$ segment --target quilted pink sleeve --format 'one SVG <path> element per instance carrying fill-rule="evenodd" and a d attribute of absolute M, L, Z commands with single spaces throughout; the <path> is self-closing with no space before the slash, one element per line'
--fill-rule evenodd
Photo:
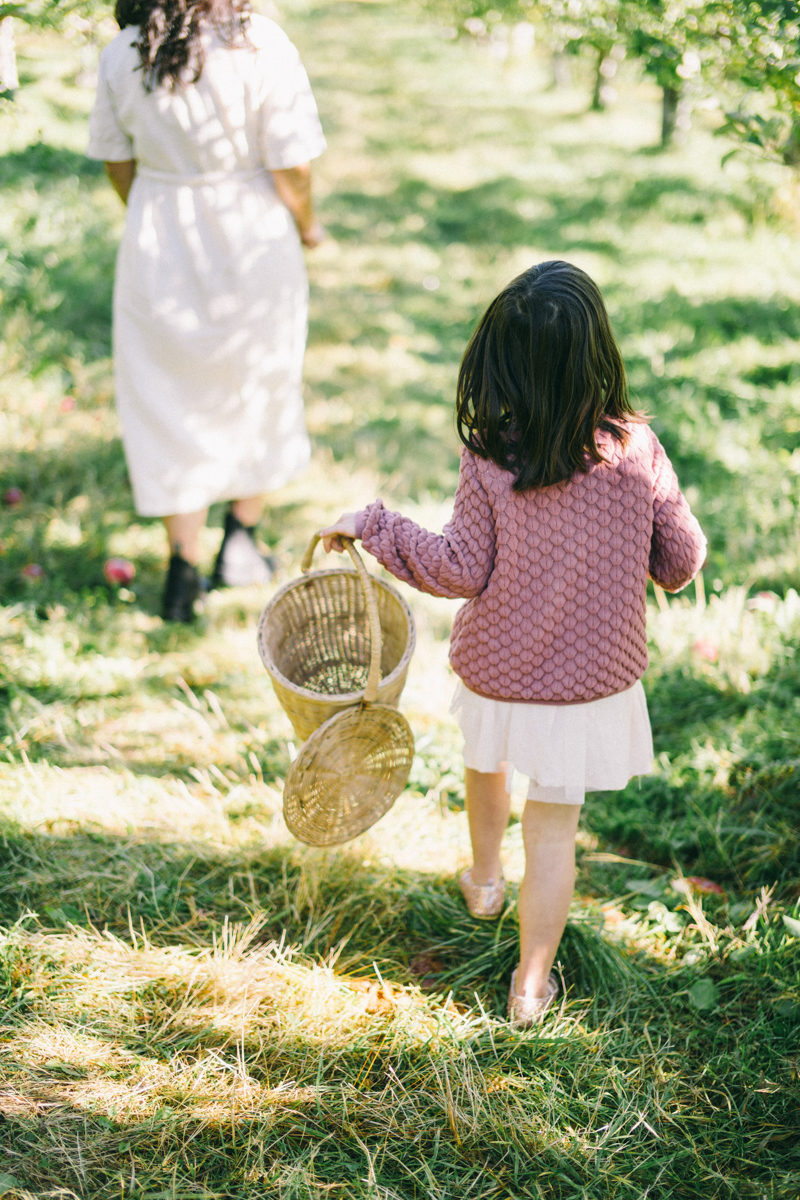
<path fill-rule="evenodd" d="M 426 531 L 399 513 L 386 510 L 379 499 L 357 515 L 357 528 L 361 526 L 362 544 L 389 572 L 420 590 L 434 595 L 453 598 L 470 598 L 482 593 L 492 572 L 495 552 L 495 529 L 491 503 L 479 477 L 475 456 L 463 451 L 453 517 L 440 535 Z"/>
<path fill-rule="evenodd" d="M 706 557 L 707 542 L 699 524 L 680 490 L 674 469 L 658 439 L 651 433 L 654 446 L 654 514 L 649 566 L 650 577 L 668 592 L 677 592 L 687 585 L 699 571 Z"/>

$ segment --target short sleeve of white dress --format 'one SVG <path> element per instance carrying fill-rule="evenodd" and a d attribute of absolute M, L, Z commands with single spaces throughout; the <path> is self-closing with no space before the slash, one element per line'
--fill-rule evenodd
<path fill-rule="evenodd" d="M 113 93 L 107 75 L 107 57 L 104 52 L 100 57 L 96 98 L 89 119 L 89 141 L 86 153 L 89 158 L 112 162 L 122 162 L 131 160 L 134 156 L 132 139 L 124 132 L 119 123 L 116 111 Z"/>
<path fill-rule="evenodd" d="M 307 74 L 303 66 L 297 49 L 282 31 L 273 26 L 273 35 L 268 46 L 259 46 L 259 53 L 262 58 L 262 81 L 259 110 L 260 114 L 260 144 L 262 160 L 269 170 L 286 169 L 301 165 L 322 154 L 326 147 L 316 105 Z"/>

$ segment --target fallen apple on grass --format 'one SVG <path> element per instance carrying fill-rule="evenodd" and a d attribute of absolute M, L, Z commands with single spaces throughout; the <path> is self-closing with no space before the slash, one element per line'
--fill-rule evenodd
<path fill-rule="evenodd" d="M 126 559 L 118 557 L 112 557 L 106 561 L 103 571 L 106 580 L 109 584 L 127 586 L 135 576 L 135 568 L 133 563 Z"/>

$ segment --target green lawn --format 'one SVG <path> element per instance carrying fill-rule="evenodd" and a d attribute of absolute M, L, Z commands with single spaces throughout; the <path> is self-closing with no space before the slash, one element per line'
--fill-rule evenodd
<path fill-rule="evenodd" d="M 552 90 L 546 54 L 502 64 L 474 40 L 448 40 L 409 5 L 344 2 L 281 8 L 312 76 L 330 145 L 315 174 L 330 240 L 311 255 L 312 315 L 306 379 L 316 467 L 276 497 L 263 531 L 291 579 L 310 533 L 325 520 L 380 495 L 435 528 L 447 519 L 459 458 L 451 411 L 459 356 L 481 309 L 511 276 L 539 258 L 566 257 L 591 271 L 605 291 L 639 403 L 650 413 L 712 542 L 704 589 L 650 610 L 652 666 L 646 679 L 658 755 L 655 774 L 619 793 L 590 797 L 578 839 L 579 883 L 559 962 L 567 998 L 539 1031 L 512 1033 L 502 1018 L 517 929 L 513 906 L 497 924 L 474 923 L 463 910 L 453 878 L 469 857 L 458 736 L 448 711 L 453 682 L 445 662 L 453 604 L 411 593 L 420 639 L 403 701 L 419 751 L 407 791 L 372 833 L 339 851 L 311 851 L 291 840 L 279 815 L 292 735 L 255 652 L 255 622 L 268 592 L 215 593 L 196 629 L 165 627 L 157 615 L 164 557 L 159 523 L 134 516 L 113 407 L 109 300 L 122 211 L 97 165 L 83 159 L 95 48 L 74 37 L 20 33 L 21 92 L 0 110 L 0 399 L 0 493 L 18 486 L 23 502 L 0 509 L 0 926 L 0 1195 L 100 1197 L 452 1198 L 793 1198 L 800 1194 L 798 1047 L 800 1043 L 800 745 L 798 483 L 800 476 L 800 238 L 789 175 L 741 157 L 720 168 L 719 114 L 701 110 L 686 145 L 658 154 L 659 94 L 626 64 L 615 109 L 589 114 L 588 80 Z M 131 557 L 138 575 L 124 598 L 105 586 L 101 567 L 111 553 Z M 519 795 L 507 837 L 507 876 L 522 875 Z M 219 536 L 220 511 L 205 543 L 210 566 Z M 706 877 L 723 890 L 700 892 L 686 877 Z"/>

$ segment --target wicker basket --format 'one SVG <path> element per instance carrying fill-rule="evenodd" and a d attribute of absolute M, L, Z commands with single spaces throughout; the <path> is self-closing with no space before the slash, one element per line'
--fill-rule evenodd
<path fill-rule="evenodd" d="M 300 737 L 314 723 L 300 752 L 290 768 L 284 784 L 284 816 L 291 833 L 311 846 L 328 846 L 347 841 L 368 829 L 389 809 L 406 784 L 414 753 L 413 735 L 404 717 L 390 704 L 376 702 L 382 693 L 395 701 L 400 695 L 414 643 L 414 618 L 394 589 L 371 578 L 351 542 L 342 538 L 356 568 L 357 590 L 342 588 L 342 579 L 353 580 L 353 572 L 316 572 L 282 590 L 263 613 L 259 628 L 259 648 L 277 693 Z M 280 651 L 306 687 L 288 680 L 271 665 Z M 302 569 L 307 573 L 318 539 L 316 534 L 303 558 Z M 336 691 L 364 678 L 364 691 Z M 355 598 L 350 612 L 343 608 L 343 597 Z M 333 707 L 336 711 L 320 723 L 320 714 Z M 390 667 L 388 678 L 380 678 L 386 666 Z M 366 618 L 357 623 L 357 613 L 363 612 Z"/>
<path fill-rule="evenodd" d="M 410 607 L 390 584 L 370 577 L 351 544 L 347 544 L 356 569 L 331 569 L 308 572 L 319 538 L 315 534 L 301 564 L 304 576 L 280 589 L 264 609 L 258 627 L 258 649 L 279 700 L 289 718 L 300 741 L 304 741 L 325 721 L 362 700 L 368 677 L 372 641 L 369 628 L 365 588 L 369 588 L 376 600 L 380 629 L 380 677 L 376 698 L 379 703 L 397 706 L 415 644 L 415 625 Z"/>

